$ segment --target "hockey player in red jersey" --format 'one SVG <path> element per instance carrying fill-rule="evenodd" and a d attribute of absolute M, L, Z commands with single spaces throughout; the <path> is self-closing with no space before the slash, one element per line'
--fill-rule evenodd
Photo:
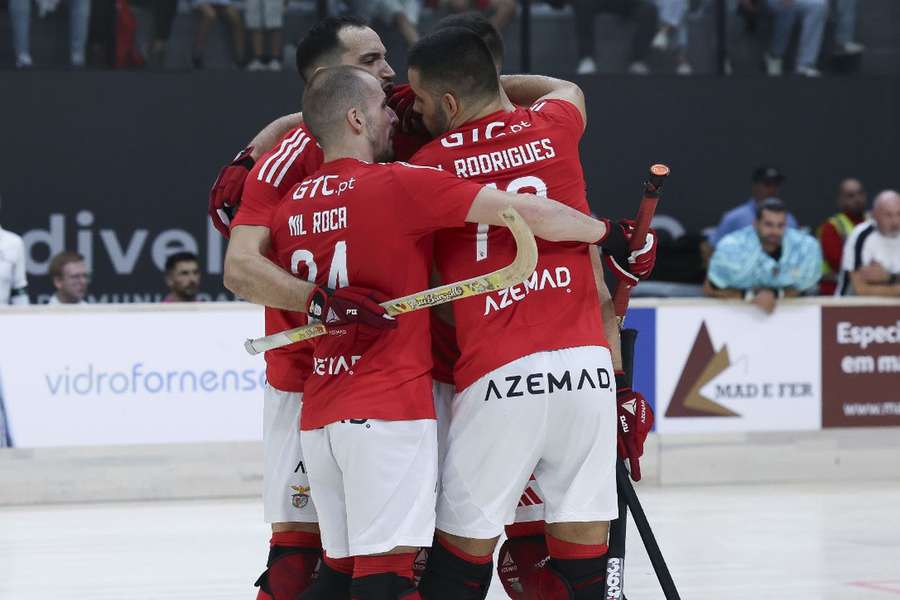
<path fill-rule="evenodd" d="M 461 354 L 455 373 L 457 387 L 438 508 L 439 545 L 431 551 L 421 590 L 428 600 L 478 598 L 489 583 L 491 554 L 504 525 L 511 522 L 521 493 L 533 471 L 544 493 L 551 568 L 542 571 L 537 598 L 594 598 L 602 590 L 608 521 L 615 517 L 616 397 L 614 370 L 604 333 L 590 253 L 584 246 L 541 243 L 539 266 L 530 280 L 501 292 L 454 303 L 454 311 Z M 583 97 L 577 86 L 546 96 L 526 110 L 511 105 L 482 81 L 495 78 L 487 50 L 476 36 L 462 30 L 449 30 L 424 38 L 410 54 L 410 81 L 426 127 L 438 137 L 412 159 L 508 191 L 554 196 L 583 212 L 588 212 L 577 146 L 586 123 Z M 435 244 L 438 269 L 445 280 L 453 280 L 509 260 L 512 240 L 503 230 L 478 225 L 440 233 Z M 650 272 L 655 249 L 651 244 L 627 259 L 607 254 L 618 272 L 632 281 Z M 516 425 L 498 440 L 495 432 L 512 421 Z"/>
<path fill-rule="evenodd" d="M 307 125 L 323 147 L 325 164 L 293 189 L 277 210 L 271 224 L 273 251 L 279 265 L 316 286 L 299 292 L 299 302 L 344 291 L 347 296 L 372 300 L 409 294 L 427 287 L 431 266 L 432 234 L 438 229 L 479 222 L 500 226 L 499 210 L 508 204 L 518 209 L 537 235 L 550 240 L 614 243 L 621 259 L 626 259 L 625 238 L 620 228 L 548 199 L 529 194 L 511 195 L 429 167 L 373 163 L 390 157 L 395 116 L 376 80 L 364 71 L 350 67 L 334 67 L 315 75 L 304 96 Z M 354 600 L 416 598 L 411 576 L 415 550 L 432 542 L 437 471 L 437 440 L 431 394 L 429 318 L 426 313 L 412 313 L 395 329 L 378 337 L 367 324 L 341 328 L 316 343 L 310 376 L 305 385 L 301 436 L 310 475 L 311 493 L 318 508 L 326 562 L 337 572 L 353 570 L 349 591 Z M 344 598 L 346 581 L 318 579 L 301 597 L 305 599 Z M 327 307 L 320 314 L 327 325 L 332 321 Z"/>

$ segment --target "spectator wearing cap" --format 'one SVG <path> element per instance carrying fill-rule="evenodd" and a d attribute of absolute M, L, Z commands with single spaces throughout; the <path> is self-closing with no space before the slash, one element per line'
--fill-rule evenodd
<path fill-rule="evenodd" d="M 757 206 L 753 224 L 726 235 L 719 242 L 712 257 L 704 286 L 705 295 L 717 298 L 741 298 L 756 305 L 766 313 L 772 313 L 781 298 L 799 296 L 815 286 L 821 275 L 821 250 L 815 238 L 798 230 L 787 227 L 787 209 L 779 199 L 771 198 Z"/>
<path fill-rule="evenodd" d="M 785 176 L 776 168 L 771 166 L 760 166 L 753 171 L 752 175 L 751 196 L 747 201 L 724 214 L 715 230 L 709 238 L 709 242 L 714 248 L 725 235 L 753 224 L 756 218 L 757 209 L 766 199 L 778 197 L 781 186 L 785 180 Z M 787 217 L 787 226 L 793 228 L 797 227 L 796 219 L 788 212 Z"/>
<path fill-rule="evenodd" d="M 841 182 L 838 188 L 837 201 L 839 211 L 830 217 L 818 227 L 817 235 L 822 249 L 823 259 L 823 274 L 820 284 L 820 294 L 825 295 L 834 295 L 837 285 L 837 275 L 840 271 L 843 252 L 844 242 L 856 225 L 865 220 L 866 196 L 865 189 L 859 180 L 852 178 L 847 178 Z"/>
<path fill-rule="evenodd" d="M 180 252 L 170 255 L 167 259 L 165 265 L 165 281 L 170 293 L 163 300 L 163 302 L 196 302 L 199 290 L 201 275 L 198 257 L 190 252 Z"/>
<path fill-rule="evenodd" d="M 56 292 L 50 297 L 48 304 L 54 305 L 59 304 L 85 304 L 85 298 L 90 280 L 90 275 L 83 256 L 75 252 L 65 251 L 54 256 L 50 261 L 49 270 Z"/>
<path fill-rule="evenodd" d="M 893 190 L 887 190 L 880 193 L 875 200 L 872 212 L 872 220 L 861 223 L 854 228 L 844 245 L 837 295 L 900 296 L 900 194 Z"/>

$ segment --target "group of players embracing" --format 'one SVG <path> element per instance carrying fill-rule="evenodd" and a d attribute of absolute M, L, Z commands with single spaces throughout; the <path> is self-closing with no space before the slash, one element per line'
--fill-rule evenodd
<path fill-rule="evenodd" d="M 315 26 L 298 46 L 298 69 L 305 82 L 303 111 L 271 123 L 221 172 L 211 192 L 210 216 L 229 241 L 225 265 L 225 285 L 244 299 L 266 306 L 266 334 L 299 326 L 312 316 L 327 324 L 329 335 L 268 352 L 264 426 L 265 466 L 264 508 L 273 531 L 266 570 L 257 582 L 260 599 L 289 600 L 464 600 L 485 598 L 492 578 L 494 546 L 506 528 L 497 571 L 509 596 L 518 599 L 603 599 L 608 525 L 617 515 L 615 468 L 617 454 L 631 459 L 633 477 L 640 478 L 639 459 L 653 417 L 642 396 L 621 384 L 617 325 L 600 258 L 628 286 L 649 275 L 655 259 L 655 237 L 649 233 L 640 250 L 629 250 L 634 224 L 590 217 L 578 147 L 586 124 L 584 96 L 576 84 L 540 76 L 499 76 L 503 55 L 502 39 L 488 22 L 474 14 L 447 18 L 409 51 L 409 85 L 395 86 L 380 37 L 360 19 L 330 16 Z M 453 302 L 449 311 L 418 311 L 393 319 L 378 302 L 493 271 L 512 262 L 517 248 L 498 211 L 515 207 L 539 239 L 537 270 L 522 285 Z"/>

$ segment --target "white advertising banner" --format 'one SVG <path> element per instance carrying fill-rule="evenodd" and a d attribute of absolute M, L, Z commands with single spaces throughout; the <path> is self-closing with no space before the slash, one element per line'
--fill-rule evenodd
<path fill-rule="evenodd" d="M 253 440 L 261 438 L 265 365 L 261 356 L 249 357 L 243 349 L 243 339 L 263 334 L 263 310 L 251 305 L 205 303 L 201 305 L 89 306 L 11 310 L 0 311 L 0 402 L 5 410 L 6 440 L 16 447 L 168 443 Z"/>
<path fill-rule="evenodd" d="M 780 305 L 772 315 L 767 315 L 754 306 L 730 303 L 661 307 L 657 309 L 657 383 L 656 430 L 662 433 L 681 433 L 798 430 L 814 430 L 821 428 L 821 348 L 820 307 L 805 305 Z"/>

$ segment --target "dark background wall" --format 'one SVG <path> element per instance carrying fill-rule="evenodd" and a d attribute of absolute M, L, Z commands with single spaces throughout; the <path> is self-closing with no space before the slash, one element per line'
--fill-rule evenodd
<path fill-rule="evenodd" d="M 4 196 L 0 221 L 6 229 L 25 234 L 30 256 L 30 287 L 35 296 L 51 292 L 45 265 L 51 250 L 80 249 L 91 253 L 95 301 L 152 300 L 164 291 L 160 268 L 166 254 L 185 247 L 199 251 L 207 276 L 203 288 L 214 296 L 222 292 L 220 273 L 224 245 L 205 219 L 207 192 L 219 168 L 264 125 L 281 114 L 298 110 L 301 88 L 297 79 L 283 75 L 212 72 L 200 73 L 0 72 L 0 192 Z M 594 212 L 623 218 L 636 211 L 642 178 L 650 162 L 667 161 L 673 171 L 661 209 L 693 232 L 714 224 L 725 209 L 747 198 L 751 168 L 766 161 L 782 167 L 788 178 L 782 195 L 803 224 L 813 227 L 834 211 L 834 188 L 844 176 L 861 177 L 871 194 L 887 187 L 900 188 L 900 79 L 839 79 L 770 81 L 762 78 L 650 78 L 604 77 L 581 80 L 589 102 L 589 126 L 581 147 Z"/>

